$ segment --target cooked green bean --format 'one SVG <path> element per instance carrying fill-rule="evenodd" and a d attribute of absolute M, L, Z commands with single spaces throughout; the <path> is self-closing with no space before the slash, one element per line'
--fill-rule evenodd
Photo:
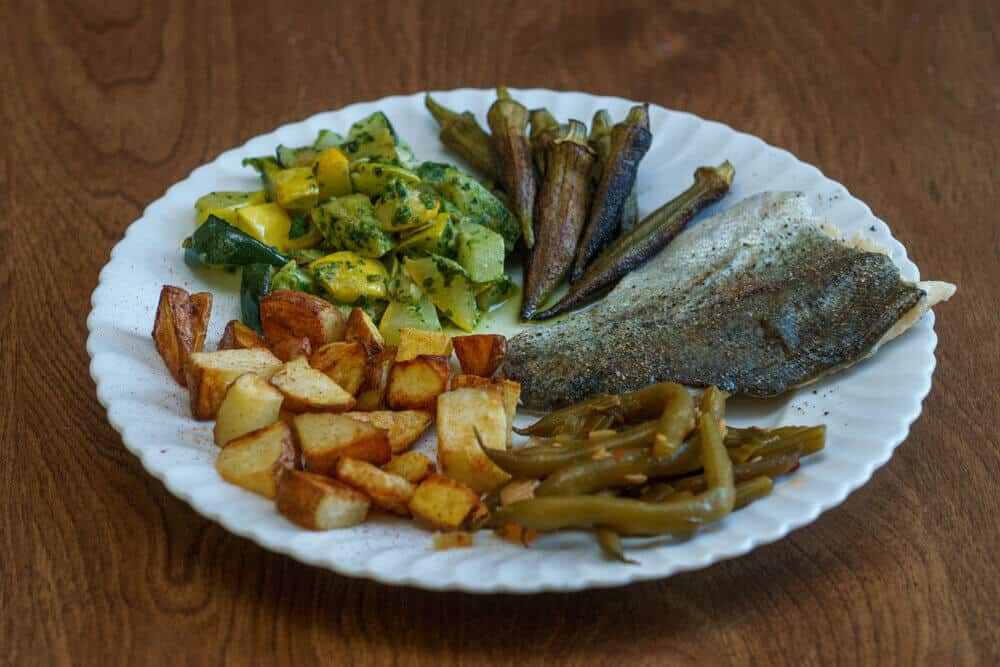
<path fill-rule="evenodd" d="M 606 558 L 628 564 L 637 564 L 636 561 L 626 558 L 622 542 L 621 536 L 611 528 L 600 526 L 595 528 L 594 534 L 599 545 Z"/>
<path fill-rule="evenodd" d="M 800 457 L 798 451 L 791 451 L 748 463 L 734 465 L 734 477 L 736 481 L 740 482 L 749 480 L 759 476 L 777 477 L 792 471 L 798 467 Z M 704 474 L 700 474 L 666 482 L 676 490 L 686 490 L 696 493 L 702 492 L 707 486 Z"/>
<path fill-rule="evenodd" d="M 700 439 L 706 444 L 702 449 L 702 462 L 710 488 L 704 493 L 687 500 L 652 503 L 626 498 L 584 495 L 549 497 L 538 497 L 514 503 L 500 509 L 491 516 L 488 522 L 493 527 L 513 524 L 544 531 L 573 527 L 605 526 L 621 535 L 689 535 L 692 529 L 721 519 L 732 510 L 735 500 L 735 492 L 732 466 L 727 456 L 717 424 L 706 414 L 699 419 Z"/>
<path fill-rule="evenodd" d="M 771 478 L 766 476 L 759 476 L 735 485 L 735 496 L 734 509 L 740 509 L 759 499 L 764 497 L 770 494 L 773 488 L 773 482 Z"/>
<path fill-rule="evenodd" d="M 805 426 L 787 426 L 772 428 L 747 427 L 743 428 L 729 426 L 725 435 L 725 446 L 730 447 L 736 447 L 751 443 L 762 444 L 801 432 L 809 428 Z"/>
<path fill-rule="evenodd" d="M 646 502 L 663 502 L 675 496 L 679 493 L 677 489 L 669 483 L 661 482 L 656 482 L 643 489 L 639 496 L 639 499 Z"/>
<path fill-rule="evenodd" d="M 825 445 L 825 437 L 826 429 L 825 424 L 806 428 L 802 430 L 769 442 L 762 444 L 755 454 L 761 457 L 769 457 L 793 451 L 800 451 L 802 455 L 814 454 L 822 450 Z"/>
<path fill-rule="evenodd" d="M 573 434 L 578 433 L 582 420 L 594 414 L 617 414 L 621 412 L 621 397 L 614 395 L 601 395 L 580 403 L 551 412 L 534 423 L 524 428 L 513 428 L 517 434 L 547 437 L 562 434 Z"/>

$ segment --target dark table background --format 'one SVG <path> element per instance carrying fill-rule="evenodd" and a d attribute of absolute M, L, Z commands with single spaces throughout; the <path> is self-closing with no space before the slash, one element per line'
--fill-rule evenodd
<path fill-rule="evenodd" d="M 103 664 L 271 663 L 414 664 L 997 664 L 1000 659 L 1000 517 L 996 385 L 998 373 L 998 178 L 1000 140 L 1000 4 L 991 1 L 685 2 L 532 3 L 226 2 L 78 2 L 3 2 L 0 28 L 0 360 L 0 662 Z M 958 283 L 958 297 L 938 310 L 939 366 L 922 416 L 891 461 L 845 503 L 779 542 L 702 571 L 619 589 L 532 597 L 434 594 L 348 579 L 271 554 L 200 517 L 144 472 L 107 423 L 88 374 L 84 323 L 98 272 L 128 224 L 168 186 L 220 152 L 279 125 L 356 101 L 421 90 L 497 85 L 583 90 L 643 100 L 717 119 L 789 150 L 844 184 L 887 222 L 927 276 Z"/>

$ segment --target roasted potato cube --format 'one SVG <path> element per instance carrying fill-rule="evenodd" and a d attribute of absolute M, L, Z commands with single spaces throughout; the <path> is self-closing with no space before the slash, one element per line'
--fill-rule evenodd
<path fill-rule="evenodd" d="M 495 449 L 505 449 L 507 444 L 507 419 L 500 386 L 492 384 L 475 387 L 466 387 L 443 393 L 438 397 L 437 414 L 437 427 L 438 437 L 437 460 L 442 472 L 482 493 L 491 491 L 510 479 L 510 475 L 492 463 L 479 447 L 473 427 L 478 428 L 486 446 Z"/>
<path fill-rule="evenodd" d="M 437 470 L 434 463 L 426 456 L 418 452 L 411 451 L 398 455 L 394 455 L 389 462 L 383 466 L 383 470 L 403 478 L 413 484 L 417 484 Z"/>
<path fill-rule="evenodd" d="M 396 346 L 388 346 L 370 357 L 366 373 L 366 377 L 359 394 L 357 408 L 365 411 L 378 410 L 385 407 L 385 396 L 389 372 L 394 362 L 397 350 Z"/>
<path fill-rule="evenodd" d="M 371 424 L 355 420 L 345 416 L 326 413 L 307 413 L 296 416 L 293 420 L 293 426 L 307 467 L 310 471 L 322 474 L 334 474 L 337 459 L 348 457 L 381 465 L 386 463 L 392 458 L 388 435 L 385 430 Z"/>
<path fill-rule="evenodd" d="M 358 342 L 333 342 L 322 346 L 313 353 L 310 359 L 311 366 L 323 372 L 350 394 L 356 395 L 364 382 L 368 368 L 368 352 L 365 346 Z"/>
<path fill-rule="evenodd" d="M 228 441 L 278 421 L 284 395 L 271 385 L 254 374 L 250 373 L 238 377 L 228 388 L 218 410 L 213 432 L 215 444 L 223 447 Z"/>
<path fill-rule="evenodd" d="M 296 412 L 317 411 L 340 412 L 352 409 L 355 404 L 355 399 L 335 382 L 322 372 L 311 367 L 307 359 L 300 357 L 287 363 L 270 378 L 271 383 L 285 395 L 284 408 Z"/>
<path fill-rule="evenodd" d="M 301 471 L 289 470 L 280 475 L 277 486 L 276 506 L 280 513 L 297 525 L 312 530 L 326 530 L 349 527 L 362 523 L 366 517 L 370 504 L 369 497 L 342 483 L 324 476 Z"/>
<path fill-rule="evenodd" d="M 404 478 L 384 471 L 370 463 L 349 458 L 340 458 L 336 465 L 336 475 L 339 480 L 364 493 L 379 507 L 403 516 L 409 516 L 408 503 L 416 488 Z"/>
<path fill-rule="evenodd" d="M 520 383 L 505 379 L 501 380 L 469 374 L 459 374 L 451 378 L 450 388 L 453 390 L 466 387 L 484 386 L 494 384 L 501 387 L 505 411 L 507 418 L 507 429 L 508 447 L 512 442 L 512 430 L 521 391 Z"/>
<path fill-rule="evenodd" d="M 463 373 L 485 377 L 492 377 L 505 359 L 507 344 L 506 338 L 502 335 L 490 334 L 479 334 L 453 337 L 453 342 Z"/>
<path fill-rule="evenodd" d="M 190 296 L 187 291 L 181 288 L 165 285 L 161 291 L 152 333 L 156 348 L 174 379 L 182 386 L 186 386 L 185 367 L 192 352 L 202 352 L 211 310 L 212 298 L 210 293 L 198 293 Z"/>
<path fill-rule="evenodd" d="M 437 551 L 460 548 L 472 547 L 474 540 L 474 534 L 463 531 L 454 531 L 456 532 L 435 533 L 433 537 L 433 549 Z"/>
<path fill-rule="evenodd" d="M 306 337 L 314 348 L 327 343 L 343 339 L 346 326 L 345 318 L 341 312 L 330 303 L 317 296 L 294 290 L 276 290 L 260 301 L 260 315 L 262 326 L 266 340 L 273 346 L 290 337 Z"/>
<path fill-rule="evenodd" d="M 349 342 L 358 342 L 365 346 L 369 354 L 374 354 L 381 351 L 385 346 L 384 338 L 368 314 L 360 308 L 353 308 L 347 319 L 345 334 L 345 340 Z"/>
<path fill-rule="evenodd" d="M 430 409 L 434 407 L 438 396 L 447 390 L 450 371 L 448 356 L 421 355 L 413 359 L 395 362 L 390 370 L 386 392 L 386 405 L 392 409 Z"/>
<path fill-rule="evenodd" d="M 400 331 L 400 340 L 396 357 L 396 362 L 412 360 L 421 355 L 443 356 L 447 358 L 451 356 L 453 349 L 452 340 L 448 333 L 437 331 L 427 331 L 404 326 Z"/>
<path fill-rule="evenodd" d="M 271 349 L 274 354 L 284 362 L 287 362 L 300 357 L 309 358 L 312 353 L 312 348 L 309 339 L 305 337 L 296 337 L 292 336 L 284 339 L 272 345 Z"/>
<path fill-rule="evenodd" d="M 217 348 L 221 350 L 230 349 L 241 349 L 266 348 L 267 345 L 261 336 L 250 327 L 237 320 L 232 320 L 227 323 Z"/>
<path fill-rule="evenodd" d="M 421 519 L 432 526 L 441 530 L 449 531 L 458 529 L 466 518 L 480 503 L 479 495 L 472 489 L 458 481 L 442 475 L 431 475 L 418 486 L 409 502 L 409 508 L 414 517 Z"/>
<path fill-rule="evenodd" d="M 377 427 L 387 431 L 391 448 L 393 453 L 400 453 L 409 448 L 429 427 L 433 418 L 429 411 L 421 410 L 402 410 L 392 411 L 348 412 L 343 416 L 370 423 Z"/>
<path fill-rule="evenodd" d="M 295 467 L 296 452 L 288 426 L 279 421 L 231 440 L 227 442 L 224 448 L 220 451 L 215 464 L 220 476 L 227 481 L 271 499 L 276 497 L 276 479 L 283 471 Z"/>
<path fill-rule="evenodd" d="M 243 374 L 252 373 L 267 381 L 281 366 L 281 361 L 265 348 L 237 349 L 192 353 L 185 368 L 192 413 L 195 419 L 203 420 L 215 417 L 230 384 Z"/>

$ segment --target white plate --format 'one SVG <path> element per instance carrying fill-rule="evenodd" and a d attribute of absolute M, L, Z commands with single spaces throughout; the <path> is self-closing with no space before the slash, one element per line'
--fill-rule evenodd
<path fill-rule="evenodd" d="M 148 471 L 201 514 L 267 548 L 346 575 L 430 589 L 527 593 L 618 585 L 703 567 L 778 539 L 837 504 L 866 481 L 904 439 L 930 387 L 936 341 L 931 314 L 864 364 L 776 401 L 732 401 L 731 422 L 739 424 L 825 423 L 829 426 L 827 451 L 808 460 L 799 471 L 778 481 L 774 493 L 688 541 L 637 540 L 626 545 L 638 566 L 605 562 L 588 534 L 570 533 L 547 536 L 526 549 L 498 540 L 485 531 L 477 534 L 474 548 L 432 552 L 430 533 L 409 521 L 380 517 L 353 529 L 316 533 L 299 529 L 278 515 L 271 502 L 223 482 L 215 472 L 211 425 L 190 419 L 186 391 L 171 380 L 149 337 L 159 290 L 164 283 L 215 293 L 215 304 L 208 339 L 214 345 L 226 321 L 238 316 L 237 278 L 217 272 L 193 272 L 183 264 L 180 243 L 193 229 L 193 202 L 211 190 L 256 189 L 256 175 L 240 166 L 242 157 L 272 153 L 277 144 L 298 145 L 311 142 L 321 127 L 344 131 L 354 121 L 376 110 L 385 111 L 420 159 L 455 160 L 440 146 L 434 121 L 423 107 L 423 94 L 356 104 L 321 114 L 255 138 L 194 171 L 146 209 L 114 249 L 92 297 L 87 346 L 99 401 L 107 408 L 109 421 Z M 815 168 L 756 138 L 689 114 L 652 106 L 650 112 L 654 141 L 638 175 L 639 201 L 643 215 L 689 186 L 695 167 L 730 160 L 737 170 L 734 184 L 722 207 L 767 188 L 806 191 L 818 216 L 826 217 L 849 237 L 859 233 L 887 247 L 906 280 L 918 280 L 918 271 L 884 223 L 873 216 L 869 208 Z M 601 107 L 620 119 L 634 102 L 579 93 L 524 89 L 514 95 L 530 108 L 545 105 L 559 118 L 589 119 Z M 435 95 L 447 107 L 472 110 L 482 119 L 493 98 L 493 91 L 462 89 Z"/>

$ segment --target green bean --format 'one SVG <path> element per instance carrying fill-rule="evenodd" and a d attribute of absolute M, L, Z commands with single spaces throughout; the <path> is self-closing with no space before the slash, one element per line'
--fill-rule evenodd
<path fill-rule="evenodd" d="M 811 427 L 799 426 L 786 426 L 769 429 L 754 427 L 743 428 L 729 426 L 726 431 L 724 444 L 728 447 L 738 447 L 746 444 L 757 443 L 762 444 L 787 437 L 806 430 Z"/>
<path fill-rule="evenodd" d="M 800 455 L 798 451 L 792 451 L 757 460 L 749 463 L 734 465 L 734 477 L 737 482 L 743 482 L 759 476 L 778 477 L 794 470 L 798 467 Z M 700 474 L 666 482 L 677 490 L 688 490 L 695 493 L 700 493 L 708 486 L 704 474 Z"/>
<path fill-rule="evenodd" d="M 561 434 L 578 434 L 581 421 L 595 414 L 605 415 L 609 414 L 613 415 L 621 412 L 621 397 L 613 395 L 601 395 L 588 400 L 550 413 L 529 426 L 524 428 L 513 428 L 516 433 L 523 435 L 549 437 Z"/>
<path fill-rule="evenodd" d="M 663 502 L 675 496 L 679 491 L 669 483 L 662 482 L 658 482 L 649 485 L 644 488 L 639 495 L 639 499 L 646 502 Z"/>
<path fill-rule="evenodd" d="M 595 537 L 602 551 L 607 559 L 629 564 L 637 564 L 636 561 L 626 558 L 622 542 L 621 536 L 611 528 L 600 526 L 595 528 Z"/>
<path fill-rule="evenodd" d="M 759 476 L 735 485 L 735 496 L 734 509 L 740 509 L 759 499 L 764 497 L 770 494 L 773 488 L 773 483 L 771 478 L 766 476 Z"/>
<path fill-rule="evenodd" d="M 803 429 L 799 431 L 763 444 L 759 448 L 756 453 L 760 457 L 769 457 L 798 450 L 803 456 L 816 453 L 822 450 L 825 445 L 825 438 L 826 428 L 824 424 Z"/>
<path fill-rule="evenodd" d="M 491 516 L 488 523 L 493 526 L 515 524 L 544 531 L 573 527 L 605 526 L 621 535 L 669 535 L 688 536 L 692 529 L 721 519 L 732 510 L 735 500 L 735 492 L 732 466 L 726 453 L 718 427 L 709 415 L 702 415 L 699 421 L 700 438 L 704 443 L 702 450 L 702 461 L 709 487 L 705 493 L 687 500 L 652 503 L 626 498 L 585 495 L 550 497 L 538 497 L 514 503 L 500 509 Z"/>

